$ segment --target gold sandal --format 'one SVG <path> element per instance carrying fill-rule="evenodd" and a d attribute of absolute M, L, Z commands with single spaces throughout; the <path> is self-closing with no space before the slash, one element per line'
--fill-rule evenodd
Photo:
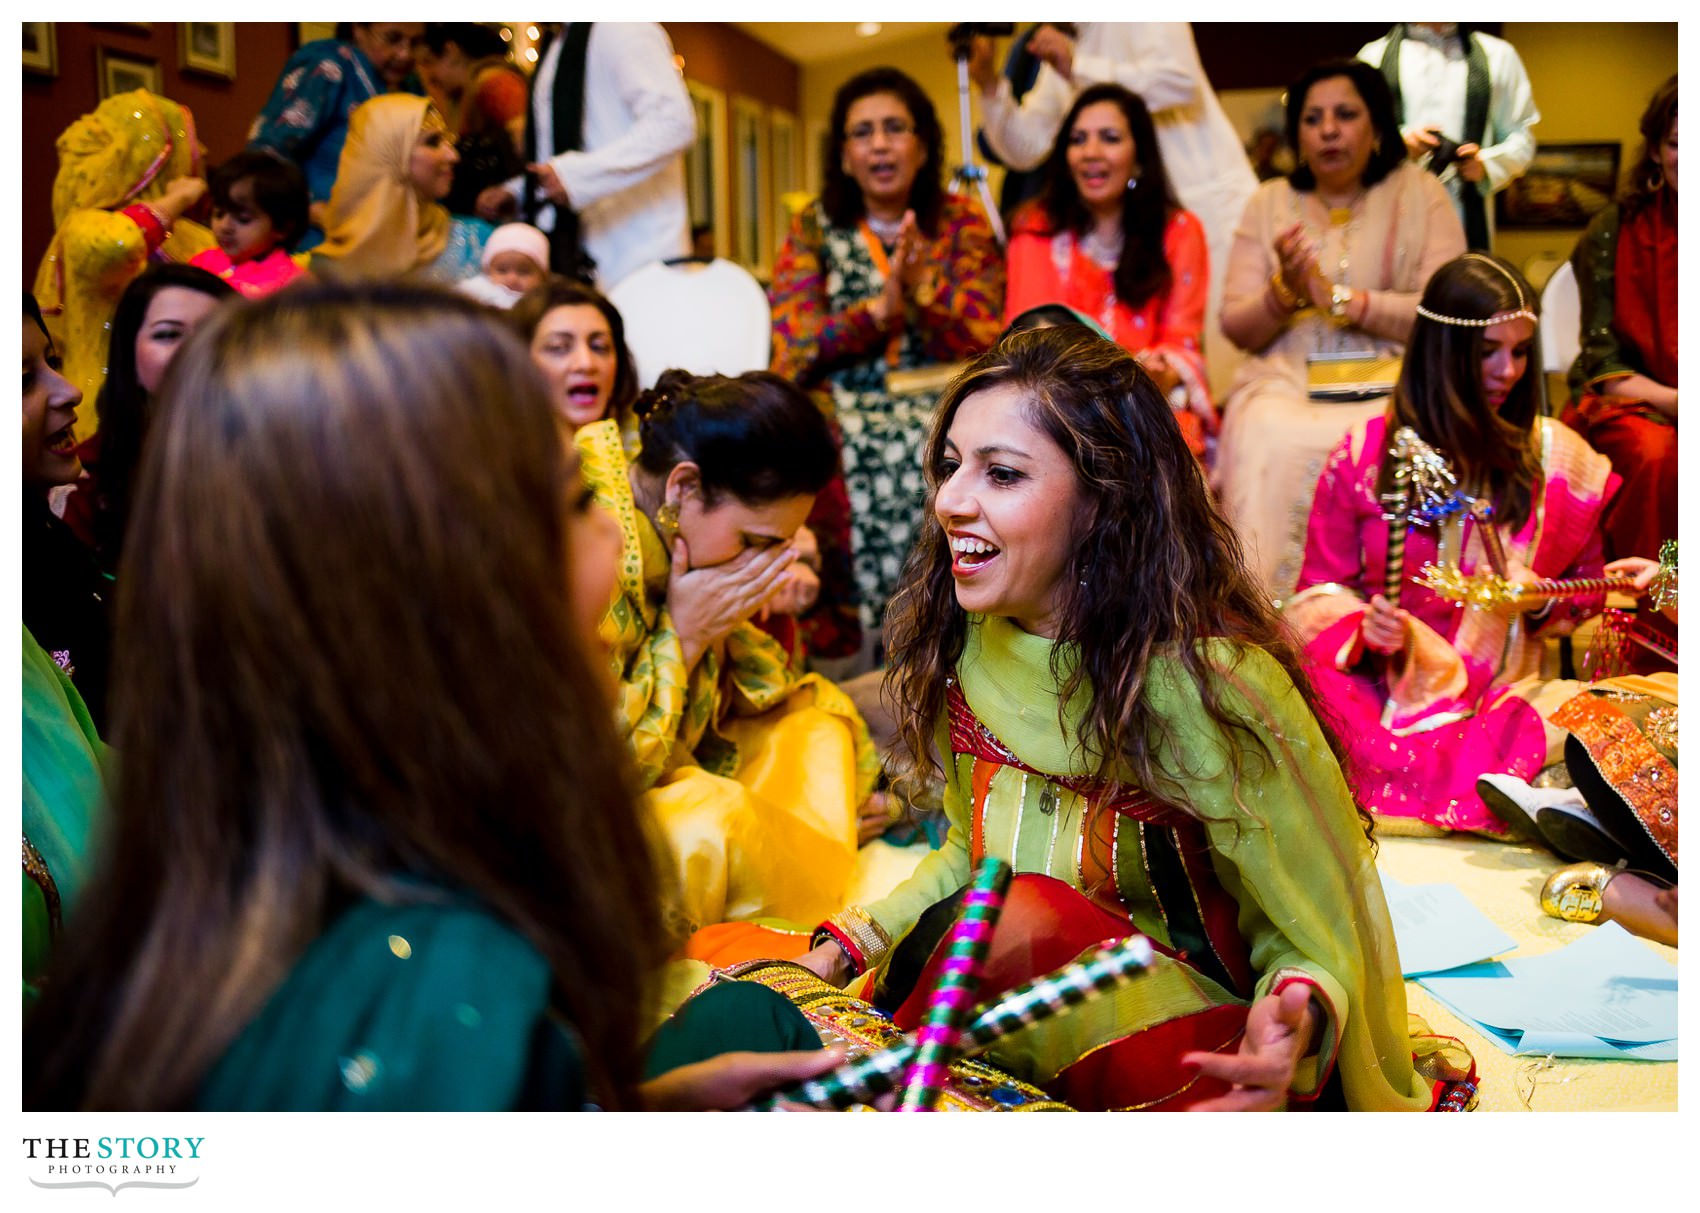
<path fill-rule="evenodd" d="M 1540 890 L 1540 904 L 1543 912 L 1552 917 L 1571 922 L 1589 924 L 1596 922 L 1603 912 L 1603 895 L 1610 881 L 1626 868 L 1626 863 L 1621 861 L 1613 866 L 1596 863 L 1576 863 L 1557 870 L 1548 877 Z"/>

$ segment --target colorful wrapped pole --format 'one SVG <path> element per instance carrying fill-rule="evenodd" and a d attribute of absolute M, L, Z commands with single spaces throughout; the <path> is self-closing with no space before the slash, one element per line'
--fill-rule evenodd
<path fill-rule="evenodd" d="M 1465 575 L 1457 566 L 1427 564 L 1415 581 L 1448 600 L 1486 609 L 1518 604 L 1534 600 L 1595 595 L 1613 591 L 1634 591 L 1633 581 L 1621 577 L 1542 579 L 1526 583 L 1513 581 L 1487 570 Z"/>
<path fill-rule="evenodd" d="M 914 1061 L 904 1078 L 904 1094 L 898 1112 L 935 1111 L 947 1079 L 949 1063 L 958 1055 L 961 1036 L 970 1014 L 989 947 L 1013 872 L 1009 864 L 989 855 L 982 860 L 966 890 L 960 912 L 949 936 L 940 973 L 917 1035 Z"/>
<path fill-rule="evenodd" d="M 1086 960 L 1078 961 L 1010 991 L 995 1002 L 981 1004 L 971 1013 L 968 1030 L 963 1034 L 961 1056 L 974 1056 L 1002 1037 L 1066 1011 L 1118 987 L 1152 966 L 1155 953 L 1149 940 L 1140 934 L 1102 945 Z M 916 1044 L 909 1041 L 849 1062 L 831 1072 L 779 1092 L 751 1106 L 751 1110 L 771 1110 L 781 1102 L 841 1111 L 895 1090 L 915 1056 Z"/>

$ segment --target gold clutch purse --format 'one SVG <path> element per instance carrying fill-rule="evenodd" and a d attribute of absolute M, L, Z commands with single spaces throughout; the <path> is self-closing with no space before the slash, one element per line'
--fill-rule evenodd
<path fill-rule="evenodd" d="M 1307 356 L 1308 395 L 1312 401 L 1365 401 L 1390 395 L 1398 380 L 1401 368 L 1401 356 L 1374 351 L 1348 351 L 1335 353 L 1318 353 Z"/>

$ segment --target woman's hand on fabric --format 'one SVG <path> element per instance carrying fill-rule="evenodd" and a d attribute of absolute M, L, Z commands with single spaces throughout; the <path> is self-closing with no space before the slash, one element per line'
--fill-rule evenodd
<path fill-rule="evenodd" d="M 698 569 L 690 568 L 688 548 L 682 537 L 675 538 L 666 603 L 680 638 L 688 670 L 694 667 L 704 652 L 723 639 L 740 624 L 752 618 L 763 603 L 772 597 L 787 574 L 795 557 L 795 549 L 788 544 L 759 549 L 749 548 L 725 563 Z"/>
<path fill-rule="evenodd" d="M 1193 1111 L 1273 1111 L 1285 1108 L 1299 1060 L 1307 1053 L 1322 1017 L 1312 1004 L 1310 985 L 1296 981 L 1278 994 L 1267 995 L 1252 1005 L 1238 1051 L 1234 1055 L 1192 1050 L 1181 1057 L 1182 1064 L 1194 1068 L 1199 1074 L 1231 1083 L 1232 1091 L 1194 1106 Z"/>
<path fill-rule="evenodd" d="M 1407 611 L 1393 606 L 1382 594 L 1373 595 L 1361 624 L 1361 634 L 1366 647 L 1379 654 L 1390 655 L 1403 649 L 1410 626 L 1410 617 Z"/>
<path fill-rule="evenodd" d="M 839 944 L 829 939 L 797 959 L 796 963 L 814 973 L 824 981 L 838 988 L 843 988 L 855 974 L 847 954 Z"/>
<path fill-rule="evenodd" d="M 328 201 L 313 201 L 308 208 L 308 221 L 311 226 L 320 230 L 324 230 L 328 215 Z"/>
<path fill-rule="evenodd" d="M 707 1111 L 740 1109 L 761 1096 L 830 1071 L 845 1062 L 849 1052 L 841 1045 L 824 1049 L 773 1053 L 733 1052 L 675 1068 L 638 1087 L 646 1111 Z"/>

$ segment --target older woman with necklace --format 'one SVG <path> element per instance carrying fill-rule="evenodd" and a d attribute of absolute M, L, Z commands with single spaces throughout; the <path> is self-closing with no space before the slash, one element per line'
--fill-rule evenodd
<path fill-rule="evenodd" d="M 1429 174 L 1407 162 L 1386 82 L 1374 68 L 1353 59 L 1314 64 L 1288 90 L 1286 134 L 1299 162 L 1289 178 L 1265 181 L 1246 209 L 1229 260 L 1221 318 L 1224 334 L 1251 354 L 1236 376 L 1225 404 L 1216 475 L 1223 511 L 1239 532 L 1251 569 L 1274 599 L 1290 595 L 1298 574 L 1315 483 L 1328 453 L 1350 426 L 1384 410 L 1421 290 L 1437 267 L 1465 251 L 1464 233 L 1444 188 Z M 1324 394 L 1330 379 L 1347 380 Z"/>

